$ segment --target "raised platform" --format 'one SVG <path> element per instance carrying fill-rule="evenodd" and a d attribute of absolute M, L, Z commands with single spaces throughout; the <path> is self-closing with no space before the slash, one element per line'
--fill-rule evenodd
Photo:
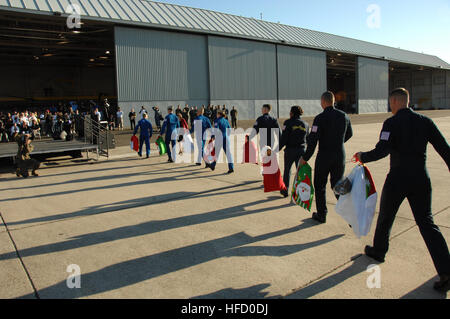
<path fill-rule="evenodd" d="M 98 145 L 86 144 L 85 142 L 76 140 L 72 141 L 66 141 L 44 140 L 40 141 L 36 140 L 31 143 L 35 147 L 31 155 L 46 154 L 61 153 L 73 151 L 79 151 L 98 150 Z M 0 158 L 7 158 L 16 156 L 18 147 L 16 143 L 2 143 L 0 146 Z"/>

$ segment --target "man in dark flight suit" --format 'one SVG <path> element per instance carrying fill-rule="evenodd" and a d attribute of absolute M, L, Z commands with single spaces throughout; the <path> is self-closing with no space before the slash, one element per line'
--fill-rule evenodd
<path fill-rule="evenodd" d="M 270 116 L 270 114 L 272 107 L 269 103 L 262 106 L 262 116 L 258 118 L 253 128 L 255 130 L 251 135 L 250 133 L 249 139 L 251 140 L 258 134 L 260 134 L 260 150 L 267 146 L 269 146 L 273 149 L 274 144 L 275 140 L 275 136 L 279 136 L 280 128 L 278 122 L 274 117 Z"/>
<path fill-rule="evenodd" d="M 339 181 L 343 178 L 345 171 L 345 161 L 346 155 L 344 145 L 353 135 L 353 132 L 350 120 L 346 113 L 334 108 L 335 98 L 333 92 L 325 92 L 322 96 L 321 101 L 321 105 L 324 111 L 316 117 L 307 141 L 308 145 L 306 152 L 299 163 L 303 165 L 310 160 L 314 153 L 318 142 L 319 144 L 319 150 L 315 164 L 314 179 L 314 185 L 316 197 L 316 201 L 317 213 L 313 214 L 312 218 L 321 223 L 326 223 L 327 212 L 326 199 L 326 187 L 328 176 L 331 175 L 331 187 L 334 188 Z"/>
<path fill-rule="evenodd" d="M 435 283 L 434 289 L 445 292 L 450 289 L 450 256 L 447 244 L 438 226 L 434 223 L 431 206 L 432 200 L 432 186 L 426 165 L 427 151 L 427 144 L 431 143 L 450 169 L 450 148 L 446 140 L 432 120 L 408 108 L 409 102 L 409 93 L 406 89 L 400 88 L 391 92 L 389 100 L 393 116 L 384 123 L 379 142 L 373 151 L 365 153 L 357 153 L 354 157 L 364 163 L 377 161 L 390 155 L 390 164 L 391 168 L 383 189 L 381 200 L 380 212 L 376 229 L 373 247 L 367 246 L 365 250 L 366 255 L 380 262 L 384 262 L 387 253 L 389 249 L 389 239 L 392 227 L 398 210 L 405 198 L 409 201 L 415 220 L 432 258 L 435 266 L 440 277 L 440 281 Z"/>

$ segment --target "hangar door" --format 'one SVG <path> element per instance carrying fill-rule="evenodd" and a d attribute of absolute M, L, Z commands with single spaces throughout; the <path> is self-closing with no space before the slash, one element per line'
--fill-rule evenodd
<path fill-rule="evenodd" d="M 158 106 L 165 116 L 167 112 L 167 107 L 188 104 L 192 106 L 200 106 L 209 102 L 207 51 L 206 36 L 142 29 L 115 27 L 115 34 L 118 98 L 119 104 L 126 115 L 132 107 L 138 112 L 141 106 L 145 106 L 149 112 L 153 106 Z"/>
<path fill-rule="evenodd" d="M 357 89 L 359 114 L 367 113 L 388 112 L 389 79 L 389 65 L 387 61 L 376 60 L 368 58 L 358 57 L 358 91 Z"/>

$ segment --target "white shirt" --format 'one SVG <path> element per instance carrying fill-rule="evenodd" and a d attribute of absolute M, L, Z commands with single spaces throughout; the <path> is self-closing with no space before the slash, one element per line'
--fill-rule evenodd
<path fill-rule="evenodd" d="M 94 114 L 97 116 L 98 123 L 99 122 L 101 121 L 101 114 L 99 111 Z"/>
<path fill-rule="evenodd" d="M 139 112 L 139 113 L 143 119 L 143 114 L 148 114 L 147 110 L 143 109 Z"/>
<path fill-rule="evenodd" d="M 123 119 L 123 112 L 122 111 L 118 111 L 117 113 L 117 117 L 121 119 L 122 117 Z"/>

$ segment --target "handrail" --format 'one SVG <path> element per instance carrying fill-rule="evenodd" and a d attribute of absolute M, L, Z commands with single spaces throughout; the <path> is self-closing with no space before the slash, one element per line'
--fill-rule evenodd
<path fill-rule="evenodd" d="M 90 115 L 86 115 L 84 118 L 84 135 L 85 143 L 89 143 L 97 146 L 97 156 L 104 156 L 109 159 L 110 148 L 111 140 L 114 145 L 114 137 L 112 133 L 105 126 L 98 122 L 92 119 Z"/>

